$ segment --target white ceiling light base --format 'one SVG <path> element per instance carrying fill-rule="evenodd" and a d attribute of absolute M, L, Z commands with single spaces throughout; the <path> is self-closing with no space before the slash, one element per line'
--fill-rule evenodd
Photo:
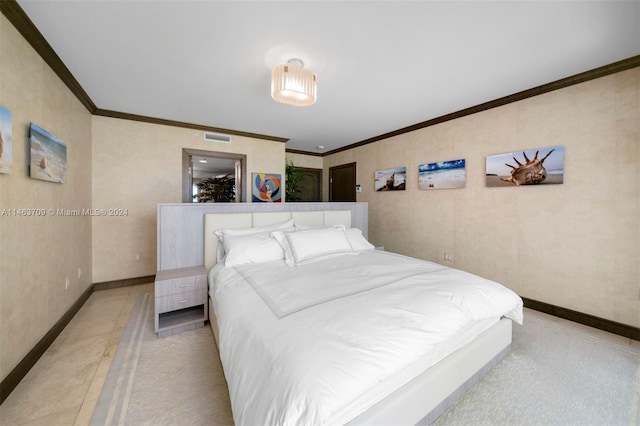
<path fill-rule="evenodd" d="M 272 69 L 271 96 L 275 101 L 294 106 L 306 106 L 313 105 L 317 99 L 317 76 L 313 71 L 303 68 L 304 64 L 302 60 L 293 57 L 285 64 L 278 65 Z"/>

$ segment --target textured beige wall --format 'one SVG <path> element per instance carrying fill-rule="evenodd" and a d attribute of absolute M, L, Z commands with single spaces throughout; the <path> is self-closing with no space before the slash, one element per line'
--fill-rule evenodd
<path fill-rule="evenodd" d="M 91 284 L 91 216 L 65 216 L 58 214 L 57 209 L 72 210 L 91 209 L 91 117 L 89 113 L 4 16 L 0 14 L 0 104 L 12 111 L 13 125 L 13 174 L 0 174 L 0 219 L 0 375 L 3 379 L 32 348 L 55 324 Z M 28 126 L 31 121 L 67 142 L 67 182 L 60 184 L 29 178 L 29 157 Z M 44 216 L 14 216 L 11 209 L 44 209 Z M 70 279 L 70 288 L 65 289 L 65 277 Z"/>
<path fill-rule="evenodd" d="M 98 209 L 126 209 L 126 215 L 120 216 L 95 217 L 93 223 L 93 282 L 101 282 L 156 274 L 156 220 L 158 203 L 180 203 L 182 199 L 182 148 L 243 154 L 247 155 L 247 179 L 244 190 L 250 200 L 250 179 L 253 172 L 279 173 L 284 177 L 285 143 L 237 136 L 233 136 L 231 144 L 204 142 L 202 133 L 189 129 L 96 116 L 93 121 L 93 208 Z"/>
<path fill-rule="evenodd" d="M 297 167 L 323 169 L 323 157 L 317 156 L 308 155 L 286 152 L 286 160 L 287 164 L 292 163 Z"/>
<path fill-rule="evenodd" d="M 325 176 L 331 166 L 357 161 L 357 182 L 364 188 L 356 200 L 369 202 L 369 238 L 389 250 L 450 265 L 501 282 L 525 297 L 634 326 L 640 326 L 640 114 L 639 106 L 640 68 L 612 75 L 332 155 L 324 158 Z M 486 188 L 485 183 L 485 156 L 553 145 L 565 146 L 565 176 L 563 185 L 503 188 Z M 418 164 L 466 158 L 466 189 L 425 191 L 418 189 Z M 407 166 L 407 191 L 376 193 L 373 188 L 375 170 Z M 444 251 L 453 253 L 456 259 L 452 264 L 443 261 Z"/>

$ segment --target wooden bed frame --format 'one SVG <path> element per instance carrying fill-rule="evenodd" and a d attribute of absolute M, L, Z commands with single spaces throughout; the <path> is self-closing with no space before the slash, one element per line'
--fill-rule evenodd
<path fill-rule="evenodd" d="M 505 356 L 510 352 L 512 335 L 512 324 L 510 319 L 502 319 L 469 343 L 419 375 L 349 423 L 350 425 L 429 424 L 434 421 L 451 406 L 474 384 L 478 381 Z M 366 237 L 368 231 L 366 203 L 284 203 L 280 204 L 245 204 L 217 205 L 214 211 L 202 211 L 199 221 L 201 232 L 201 263 L 210 268 L 216 263 L 217 240 L 212 233 L 218 229 L 263 226 L 284 221 L 291 217 L 299 223 L 310 225 L 342 224 L 360 228 Z M 174 238 L 173 233 L 160 230 L 161 220 L 159 216 L 158 266 L 162 257 L 172 268 L 177 266 L 168 260 L 181 256 L 160 255 L 160 237 Z M 218 346 L 219 336 L 213 302 L 209 297 L 209 322 Z M 183 216 L 173 211 L 172 217 Z"/>

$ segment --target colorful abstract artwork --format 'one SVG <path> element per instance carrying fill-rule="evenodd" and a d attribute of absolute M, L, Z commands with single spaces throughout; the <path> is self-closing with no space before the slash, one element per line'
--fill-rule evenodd
<path fill-rule="evenodd" d="M 252 173 L 252 202 L 281 202 L 282 193 L 281 186 L 281 174 L 256 173 Z"/>

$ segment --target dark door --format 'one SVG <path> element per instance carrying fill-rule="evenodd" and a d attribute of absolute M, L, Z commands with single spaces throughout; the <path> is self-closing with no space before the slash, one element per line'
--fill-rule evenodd
<path fill-rule="evenodd" d="M 307 202 L 318 202 L 322 201 L 322 169 L 302 168 L 298 168 L 300 177 L 298 186 L 300 190 L 300 201 Z"/>
<path fill-rule="evenodd" d="M 329 201 L 342 202 L 356 202 L 356 163 L 352 163 L 329 168 Z"/>

